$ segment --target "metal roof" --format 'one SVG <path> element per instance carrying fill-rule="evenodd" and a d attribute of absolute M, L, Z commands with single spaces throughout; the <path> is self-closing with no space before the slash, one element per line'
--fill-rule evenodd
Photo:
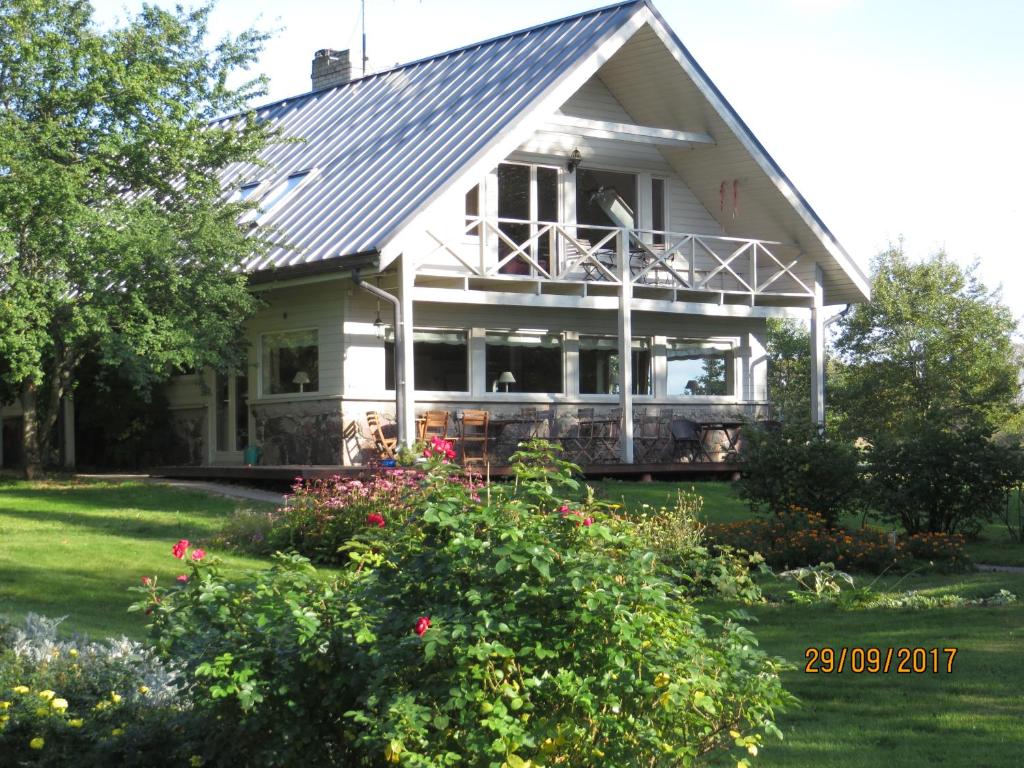
<path fill-rule="evenodd" d="M 354 80 L 348 83 L 257 108 L 259 117 L 274 124 L 284 136 L 302 140 L 271 145 L 260 156 L 266 166 L 234 164 L 222 176 L 225 185 L 254 180 L 266 181 L 264 200 L 292 178 L 292 189 L 258 220 L 283 245 L 243 265 L 248 272 L 307 264 L 379 249 L 474 157 L 501 135 L 508 125 L 645 5 L 644 0 L 632 0 L 524 30 Z"/>

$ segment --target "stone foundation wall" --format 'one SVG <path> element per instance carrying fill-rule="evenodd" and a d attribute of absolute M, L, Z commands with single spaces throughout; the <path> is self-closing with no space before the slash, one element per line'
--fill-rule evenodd
<path fill-rule="evenodd" d="M 255 424 L 255 443 L 263 449 L 262 464 L 276 464 L 337 465 L 343 463 L 343 423 L 341 405 L 338 400 L 311 400 L 307 401 L 257 405 L 252 407 Z"/>
<path fill-rule="evenodd" d="M 204 464 L 206 459 L 207 431 L 207 411 L 205 407 L 183 409 L 174 409 L 170 411 L 170 437 L 163 460 L 167 465 L 182 466 L 198 466 Z"/>

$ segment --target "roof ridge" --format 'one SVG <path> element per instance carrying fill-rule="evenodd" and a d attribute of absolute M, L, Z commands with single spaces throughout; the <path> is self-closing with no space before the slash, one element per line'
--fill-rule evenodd
<path fill-rule="evenodd" d="M 535 32 L 550 27 L 590 16 L 595 16 L 616 9 L 634 5 L 650 5 L 649 0 L 619 0 L 621 1 L 517 30 L 403 63 L 358 77 L 337 85 L 292 95 L 213 119 L 210 123 L 218 123 L 251 112 L 258 112 L 293 101 L 303 100 L 312 96 L 333 91 L 435 60 L 494 44 L 500 41 Z"/>

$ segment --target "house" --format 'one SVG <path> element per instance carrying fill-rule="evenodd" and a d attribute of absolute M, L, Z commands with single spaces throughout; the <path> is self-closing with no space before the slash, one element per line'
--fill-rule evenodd
<path fill-rule="evenodd" d="M 415 440 L 416 418 L 426 410 L 486 409 L 496 442 L 533 434 L 561 438 L 589 463 L 674 461 L 671 430 L 674 419 L 723 424 L 767 416 L 765 320 L 777 316 L 811 317 L 814 419 L 823 415 L 822 306 L 866 301 L 869 282 L 648 0 L 630 0 L 354 79 L 346 50 L 316 52 L 311 92 L 261 107 L 257 113 L 300 141 L 267 148 L 264 166 L 232 165 L 222 176 L 227 193 L 260 202 L 248 224 L 279 232 L 281 246 L 244 266 L 265 306 L 248 324 L 249 366 L 233 375 L 193 374 L 176 377 L 166 388 L 175 423 L 172 463 L 239 464 L 247 444 L 259 445 L 268 464 L 353 465 L 377 456 L 365 414 L 380 412 L 404 444 Z M 736 435 L 722 429 L 723 452 Z"/>

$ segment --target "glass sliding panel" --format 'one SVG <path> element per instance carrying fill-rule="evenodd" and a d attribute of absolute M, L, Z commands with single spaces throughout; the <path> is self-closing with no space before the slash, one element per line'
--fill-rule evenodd
<path fill-rule="evenodd" d="M 668 396 L 720 396 L 733 395 L 732 354 L 730 345 L 681 340 L 670 342 L 667 348 Z"/>
<path fill-rule="evenodd" d="M 466 194 L 465 203 L 465 209 L 466 223 L 467 227 L 480 216 L 480 185 L 476 185 Z M 473 237 L 479 237 L 480 233 L 480 225 L 478 224 L 467 230 L 467 235 Z"/>
<path fill-rule="evenodd" d="M 596 225 L 604 227 L 628 226 L 628 222 L 613 221 L 604 208 L 617 199 L 620 203 L 620 209 L 636 222 L 634 213 L 637 209 L 637 178 L 635 174 L 630 174 L 581 168 L 576 170 L 577 198 L 577 222 L 582 225 Z M 596 242 L 608 234 L 608 230 L 593 230 L 582 227 L 578 229 L 579 237 Z"/>
<path fill-rule="evenodd" d="M 261 337 L 262 359 L 262 395 L 315 392 L 319 391 L 318 371 L 319 363 L 318 332 L 314 330 L 290 331 L 266 334 Z"/>
<path fill-rule="evenodd" d="M 216 446 L 217 451 L 227 451 L 232 449 L 229 443 L 230 429 L 229 425 L 230 409 L 230 390 L 228 376 L 218 372 L 215 376 L 214 396 L 215 400 Z"/>
<path fill-rule="evenodd" d="M 581 394 L 617 394 L 619 390 L 618 384 L 619 366 L 618 343 L 615 337 L 585 337 L 580 337 L 579 356 L 579 390 Z M 651 382 L 651 355 L 649 339 L 635 337 L 632 341 L 631 361 L 632 367 L 632 393 L 636 395 L 652 395 Z"/>
<path fill-rule="evenodd" d="M 248 384 L 247 375 L 237 373 L 234 377 L 234 409 L 235 417 L 233 450 L 243 450 L 249 445 L 248 432 Z"/>
<path fill-rule="evenodd" d="M 560 336 L 537 333 L 515 332 L 493 332 L 486 335 L 486 378 L 491 391 L 529 392 L 536 393 L 561 393 L 563 389 L 563 360 Z M 511 374 L 511 381 L 502 374 Z"/>
<path fill-rule="evenodd" d="M 665 179 L 653 178 L 651 181 L 651 196 L 652 206 L 651 217 L 652 223 L 651 227 L 655 232 L 652 237 L 652 243 L 655 245 L 665 245 L 665 235 L 662 234 L 666 227 L 666 216 Z"/>
<path fill-rule="evenodd" d="M 559 207 L 558 170 L 554 168 L 536 167 L 536 181 L 537 199 L 536 204 L 538 221 L 542 223 L 557 223 L 559 219 Z M 550 272 L 550 258 L 554 239 L 553 232 L 549 230 L 545 235 L 538 238 L 536 249 L 536 258 L 539 265 L 545 270 Z"/>
<path fill-rule="evenodd" d="M 528 222 L 530 218 L 530 166 L 503 163 L 498 166 L 498 215 L 500 219 L 516 219 L 524 223 L 512 223 L 504 222 L 499 224 L 500 231 L 515 245 L 522 246 L 530 239 L 530 226 Z M 517 255 L 500 269 L 503 274 L 530 274 L 530 264 Z M 514 249 L 503 239 L 499 237 L 498 254 L 500 260 L 512 253 Z"/>

